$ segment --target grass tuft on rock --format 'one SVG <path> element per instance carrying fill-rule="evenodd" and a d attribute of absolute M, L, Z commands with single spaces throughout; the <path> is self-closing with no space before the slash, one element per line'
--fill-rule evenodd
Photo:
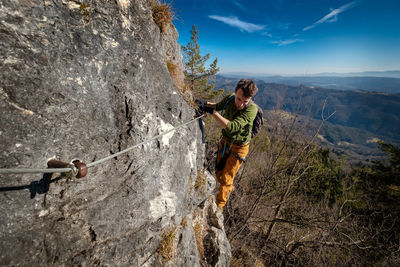
<path fill-rule="evenodd" d="M 206 187 L 207 179 L 204 173 L 204 168 L 203 170 L 199 170 L 197 174 L 197 178 L 195 182 L 194 186 L 196 190 L 199 190 L 204 193 L 206 189 Z"/>
<path fill-rule="evenodd" d="M 176 229 L 174 228 L 170 228 L 169 230 L 164 233 L 163 233 L 161 242 L 160 243 L 157 249 L 157 252 L 162 262 L 165 263 L 169 261 L 173 258 L 173 253 L 174 241 L 176 233 Z"/>

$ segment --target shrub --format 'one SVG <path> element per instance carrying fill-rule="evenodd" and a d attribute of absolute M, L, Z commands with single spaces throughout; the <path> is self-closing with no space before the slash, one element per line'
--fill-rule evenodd
<path fill-rule="evenodd" d="M 171 78 L 176 88 L 183 93 L 184 91 L 183 81 L 180 81 L 179 78 L 179 74 L 183 72 L 180 70 L 179 70 L 178 66 L 174 64 L 174 63 L 167 59 L 166 62 L 167 68 Z"/>
<path fill-rule="evenodd" d="M 165 31 L 169 25 L 170 26 L 174 17 L 174 12 L 173 14 L 172 8 L 170 4 L 164 2 L 160 2 L 156 0 L 151 0 L 151 6 L 154 23 L 155 22 L 159 28 L 161 32 L 165 32 Z"/>
<path fill-rule="evenodd" d="M 173 63 L 171 61 L 167 60 L 166 62 L 168 70 L 172 78 L 173 74 L 174 75 L 177 68 L 177 66 Z"/>

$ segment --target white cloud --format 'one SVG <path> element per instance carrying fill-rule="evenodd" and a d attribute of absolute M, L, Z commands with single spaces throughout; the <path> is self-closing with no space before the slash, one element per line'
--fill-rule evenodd
<path fill-rule="evenodd" d="M 266 36 L 270 38 L 274 37 L 273 36 L 271 33 L 264 31 L 266 32 L 261 32 L 261 35 Z"/>
<path fill-rule="evenodd" d="M 242 11 L 247 12 L 247 9 L 241 4 L 237 1 L 233 1 L 233 5 L 234 4 L 242 10 Z"/>
<path fill-rule="evenodd" d="M 283 30 L 288 30 L 290 26 L 292 23 L 286 23 L 278 22 L 276 26 L 278 29 Z"/>
<path fill-rule="evenodd" d="M 246 22 L 240 20 L 236 17 L 226 17 L 214 15 L 210 15 L 209 18 L 217 20 L 229 25 L 233 27 L 239 28 L 242 31 L 252 32 L 259 31 L 263 30 L 265 27 L 266 26 L 254 24 Z"/>
<path fill-rule="evenodd" d="M 301 39 L 289 39 L 287 40 L 273 41 L 269 43 L 276 44 L 278 44 L 278 46 L 283 46 L 299 42 L 303 42 L 305 40 Z"/>
<path fill-rule="evenodd" d="M 313 24 L 303 28 L 303 31 L 307 31 L 323 23 L 327 23 L 336 22 L 339 14 L 351 8 L 355 5 L 355 1 L 354 1 L 335 9 L 331 10 L 331 12 Z"/>
<path fill-rule="evenodd" d="M 309 26 L 308 26 L 304 28 L 303 27 L 303 31 L 307 31 L 317 26 L 315 25 L 311 25 Z"/>

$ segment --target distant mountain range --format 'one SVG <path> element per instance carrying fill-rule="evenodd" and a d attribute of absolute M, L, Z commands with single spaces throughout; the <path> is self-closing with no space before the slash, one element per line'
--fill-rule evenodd
<path fill-rule="evenodd" d="M 322 76 L 341 77 L 377 77 L 396 78 L 400 78 L 400 71 L 396 70 L 392 71 L 374 71 L 360 72 L 340 73 L 333 73 L 335 72 L 325 73 L 313 74 L 310 76 Z"/>
<path fill-rule="evenodd" d="M 375 92 L 400 93 L 400 71 L 386 71 L 382 72 L 371 72 L 349 73 L 325 73 L 301 76 L 284 76 L 243 73 L 229 73 L 221 75 L 221 77 L 232 78 L 240 78 L 244 77 L 253 78 L 269 83 L 277 83 L 295 86 L 301 85 L 319 87 L 342 90 L 363 90 Z"/>
<path fill-rule="evenodd" d="M 259 91 L 254 99 L 257 104 L 265 110 L 279 110 L 308 117 L 315 121 L 321 120 L 323 103 L 326 99 L 326 105 L 324 111 L 325 117 L 334 112 L 334 114 L 321 132 L 322 136 L 320 139 L 331 146 L 336 145 L 342 149 L 344 148 L 352 150 L 352 153 L 367 155 L 371 153 L 371 149 L 377 147 L 374 141 L 381 140 L 400 145 L 400 94 L 381 93 L 358 90 L 348 90 L 348 91 L 329 89 L 318 87 L 300 85 L 294 86 L 283 84 L 269 83 L 256 79 L 256 81 Z M 233 78 L 218 76 L 216 80 L 216 87 L 233 90 L 239 78 Z M 313 125 L 317 125 L 316 121 Z"/>
<path fill-rule="evenodd" d="M 355 72 L 343 73 L 329 72 L 312 74 L 298 75 L 287 75 L 265 74 L 260 73 L 238 72 L 231 72 L 219 73 L 225 77 L 252 77 L 256 78 L 275 77 L 318 77 L 322 76 L 339 77 L 379 77 L 396 78 L 400 78 L 400 70 L 394 70 L 390 71 L 375 71 Z"/>

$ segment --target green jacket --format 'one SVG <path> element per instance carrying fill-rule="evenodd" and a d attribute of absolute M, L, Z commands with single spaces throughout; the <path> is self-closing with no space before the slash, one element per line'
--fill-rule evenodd
<path fill-rule="evenodd" d="M 233 142 L 239 144 L 243 144 L 249 142 L 251 139 L 251 132 L 254 120 L 257 114 L 258 109 L 256 105 L 252 102 L 246 108 L 242 110 L 238 110 L 236 107 L 234 98 L 227 105 L 223 112 L 222 116 L 230 121 L 225 129 L 222 130 L 222 134 L 229 142 Z M 231 96 L 235 94 L 231 94 L 223 98 L 216 106 L 216 111 L 222 110 L 225 104 Z"/>

